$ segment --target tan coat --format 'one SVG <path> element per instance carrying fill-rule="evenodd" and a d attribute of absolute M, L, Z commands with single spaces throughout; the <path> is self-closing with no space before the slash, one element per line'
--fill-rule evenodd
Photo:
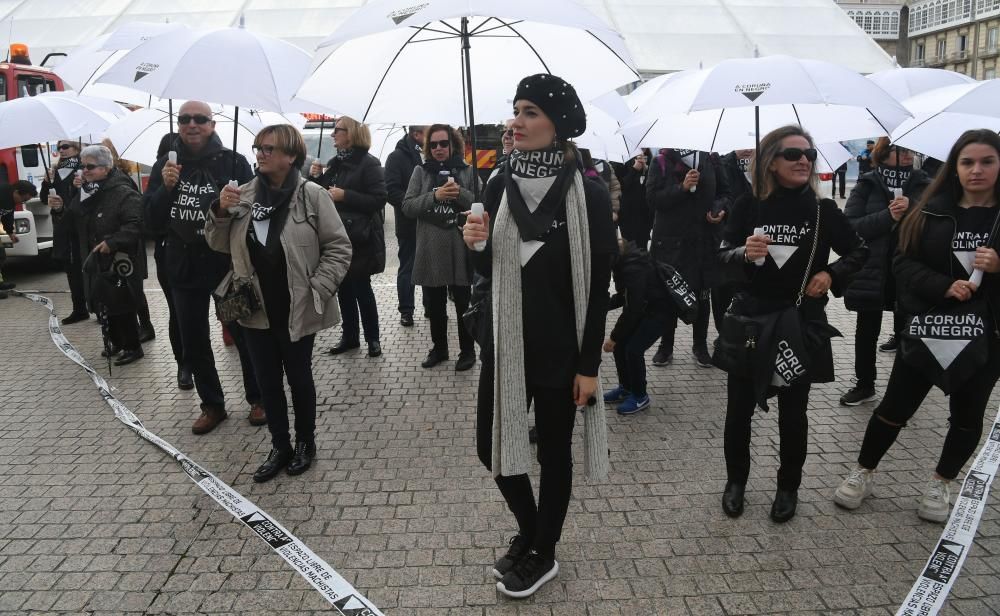
<path fill-rule="evenodd" d="M 290 210 L 280 236 L 286 259 L 287 273 L 291 302 L 288 327 L 291 342 L 339 323 L 340 316 L 335 294 L 350 265 L 352 248 L 343 224 L 327 191 L 315 183 L 302 179 L 288 206 Z M 263 297 L 246 245 L 246 238 L 251 220 L 249 205 L 254 202 L 258 182 L 256 178 L 241 187 L 241 205 L 230 210 L 230 216 L 218 217 L 212 209 L 205 225 L 205 237 L 210 247 L 216 251 L 232 255 L 233 275 L 238 278 L 250 279 L 259 298 Z M 261 308 L 248 318 L 238 321 L 242 326 L 254 329 L 267 329 L 271 327 L 261 301 Z"/>

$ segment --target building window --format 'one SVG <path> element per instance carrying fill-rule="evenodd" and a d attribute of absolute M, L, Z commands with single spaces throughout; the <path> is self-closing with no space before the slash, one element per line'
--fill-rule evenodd
<path fill-rule="evenodd" d="M 936 55 L 938 59 L 942 59 L 946 56 L 947 44 L 946 39 L 941 39 L 937 41 L 937 48 Z"/>
<path fill-rule="evenodd" d="M 915 49 L 915 55 L 914 53 L 916 59 L 922 61 L 925 59 L 925 48 L 923 43 L 917 43 Z"/>
<path fill-rule="evenodd" d="M 984 70 L 983 80 L 996 79 L 996 67 L 992 68 L 988 68 Z"/>
<path fill-rule="evenodd" d="M 1000 28 L 996 27 L 992 27 L 988 29 L 987 38 L 987 43 L 986 45 L 987 49 L 992 51 L 997 49 L 998 45 L 998 38 L 1000 38 Z M 1000 2 L 1000 0 L 996 1 Z"/>

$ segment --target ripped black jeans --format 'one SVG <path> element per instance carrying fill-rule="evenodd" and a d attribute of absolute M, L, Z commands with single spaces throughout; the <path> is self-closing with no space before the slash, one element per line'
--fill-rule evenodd
<path fill-rule="evenodd" d="M 941 478 L 954 479 L 975 451 L 982 433 L 984 415 L 991 393 L 1000 375 L 1000 341 L 992 340 L 987 363 L 968 381 L 949 396 L 949 427 L 936 469 Z M 875 469 L 902 429 L 922 404 L 932 385 L 919 371 L 902 361 L 897 354 L 884 396 L 869 421 L 858 459 L 859 465 L 867 469 Z"/>

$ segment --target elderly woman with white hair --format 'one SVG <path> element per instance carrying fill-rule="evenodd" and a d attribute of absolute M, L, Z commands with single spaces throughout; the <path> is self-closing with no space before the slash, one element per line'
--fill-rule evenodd
<path fill-rule="evenodd" d="M 85 261 L 89 258 L 93 266 L 87 299 L 93 311 L 106 314 L 112 345 L 104 352 L 116 356 L 115 365 L 125 365 L 142 358 L 144 354 L 140 345 L 136 316 L 135 294 L 141 279 L 134 272 L 141 245 L 142 211 L 140 195 L 129 178 L 116 168 L 111 151 L 102 144 L 84 147 L 80 154 L 82 177 L 81 191 L 76 191 L 71 202 L 66 207 L 60 197 L 50 195 L 49 204 L 57 216 L 63 217 L 77 237 L 81 261 Z M 125 275 L 128 293 L 99 293 L 100 286 L 92 282 L 112 271 L 125 272 L 126 258 L 133 266 L 131 275 Z"/>

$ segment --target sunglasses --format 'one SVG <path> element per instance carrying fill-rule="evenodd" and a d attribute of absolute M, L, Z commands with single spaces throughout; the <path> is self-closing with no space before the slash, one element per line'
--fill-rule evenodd
<path fill-rule="evenodd" d="M 450 140 L 443 140 L 441 141 L 429 141 L 428 143 L 431 149 L 444 149 L 450 147 Z"/>
<path fill-rule="evenodd" d="M 343 127 L 335 127 L 333 130 L 334 133 L 339 132 L 348 132 L 348 129 Z"/>
<path fill-rule="evenodd" d="M 509 130 L 504 131 L 503 136 L 505 137 L 512 138 L 515 132 L 511 129 L 507 129 Z"/>
<path fill-rule="evenodd" d="M 787 148 L 777 153 L 788 162 L 798 162 L 802 158 L 803 154 L 809 162 L 814 162 L 817 158 L 818 154 L 816 148 L 809 148 L 805 149 L 792 147 L 794 148 Z"/>
<path fill-rule="evenodd" d="M 77 148 L 77 144 L 62 144 L 58 145 L 58 150 L 64 150 L 73 149 Z"/>
<path fill-rule="evenodd" d="M 80 168 L 90 171 L 103 167 L 103 165 L 91 164 L 85 164 L 80 166 L 82 167 Z"/>
<path fill-rule="evenodd" d="M 188 114 L 178 115 L 178 123 L 183 125 L 191 123 L 193 121 L 199 125 L 203 125 L 212 120 L 212 118 L 208 116 L 198 114 L 194 115 Z"/>
<path fill-rule="evenodd" d="M 261 146 L 252 146 L 252 150 L 253 150 L 255 154 L 260 154 L 266 157 L 270 157 L 275 150 L 276 150 L 276 146 L 270 145 L 265 145 Z"/>

